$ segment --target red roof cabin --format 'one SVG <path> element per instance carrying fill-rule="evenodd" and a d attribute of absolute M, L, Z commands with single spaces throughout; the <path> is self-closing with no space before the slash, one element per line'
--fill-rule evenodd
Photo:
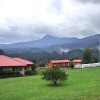
<path fill-rule="evenodd" d="M 4 55 L 0 55 L 0 71 L 19 71 L 20 73 L 24 75 L 26 70 L 32 65 L 33 65 L 33 63 L 29 61 L 19 58 L 12 58 Z"/>
<path fill-rule="evenodd" d="M 22 63 L 19 62 L 10 57 L 4 55 L 0 55 L 0 67 L 9 67 L 22 66 L 26 66 L 26 64 Z"/>
<path fill-rule="evenodd" d="M 32 65 L 34 64 L 30 61 L 20 58 L 12 58 L 15 60 L 21 63 L 28 65 Z"/>
<path fill-rule="evenodd" d="M 72 60 L 72 63 L 75 65 L 83 63 L 82 62 L 82 60 L 77 59 L 73 59 L 75 60 Z"/>
<path fill-rule="evenodd" d="M 58 66 L 56 67 L 65 67 L 69 66 L 70 62 L 69 60 L 50 60 L 48 63 L 48 68 L 54 67 Z"/>

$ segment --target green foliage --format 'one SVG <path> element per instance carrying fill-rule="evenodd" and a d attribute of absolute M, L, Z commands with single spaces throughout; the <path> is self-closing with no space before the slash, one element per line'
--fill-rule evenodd
<path fill-rule="evenodd" d="M 86 63 L 90 63 L 91 61 L 92 54 L 90 49 L 89 48 L 85 48 L 87 49 L 84 49 L 83 54 L 83 62 Z"/>
<path fill-rule="evenodd" d="M 37 66 L 34 64 L 32 66 L 31 64 L 32 70 L 33 71 L 35 71 Z"/>
<path fill-rule="evenodd" d="M 0 51 L 0 55 L 4 54 L 4 52 L 1 48 Z"/>
<path fill-rule="evenodd" d="M 31 70 L 27 70 L 25 73 L 25 75 L 30 75 L 31 76 L 37 73 L 36 72 L 36 71 Z"/>
<path fill-rule="evenodd" d="M 74 66 L 74 65 L 75 64 L 71 63 L 71 67 L 73 70 Z"/>
<path fill-rule="evenodd" d="M 91 62 L 96 63 L 98 62 L 98 57 L 94 54 L 92 54 L 91 58 Z"/>
<path fill-rule="evenodd" d="M 74 59 L 81 59 L 82 57 L 82 51 L 83 53 L 82 49 L 76 49 L 72 50 L 71 49 L 68 53 L 67 51 L 67 56 L 66 54 L 67 59 L 73 60 Z"/>
<path fill-rule="evenodd" d="M 33 75 L 37 73 L 36 68 L 37 68 L 36 64 L 34 64 L 30 66 L 32 67 L 32 71 L 29 72 L 30 75 Z M 28 72 L 27 73 L 28 73 Z"/>
<path fill-rule="evenodd" d="M 58 59 L 67 59 L 71 60 L 77 58 L 78 59 L 82 59 L 83 57 L 83 52 L 85 52 L 80 49 L 74 49 L 76 50 L 72 50 L 66 53 L 67 52 L 60 53 L 62 52 L 59 53 L 54 51 L 52 52 L 42 51 L 44 52 L 40 51 L 42 52 L 30 52 L 32 51 L 28 52 L 20 52 L 22 53 L 15 52 L 5 53 L 9 56 L 16 57 L 20 57 L 24 59 L 26 59 L 33 62 L 38 65 L 39 64 L 46 64 L 49 60 Z M 98 55 L 99 53 L 97 49 L 91 49 L 92 53 L 96 55 L 98 59 Z"/>
<path fill-rule="evenodd" d="M 42 73 L 43 77 L 41 78 L 49 81 L 52 81 L 54 85 L 57 85 L 58 81 L 62 80 L 64 80 L 62 81 L 67 80 L 68 76 L 63 70 L 59 70 L 61 69 L 57 67 L 53 67 L 53 68 L 48 69 Z"/>
<path fill-rule="evenodd" d="M 84 49 L 83 54 L 83 62 L 86 63 L 97 63 L 98 61 L 98 56 L 94 53 L 93 53 L 91 49 L 87 48 L 88 49 Z"/>
<path fill-rule="evenodd" d="M 37 73 L 36 68 L 37 67 L 34 63 L 33 65 L 31 65 L 32 70 L 27 70 L 25 71 L 25 75 L 30 75 L 31 76 Z"/>

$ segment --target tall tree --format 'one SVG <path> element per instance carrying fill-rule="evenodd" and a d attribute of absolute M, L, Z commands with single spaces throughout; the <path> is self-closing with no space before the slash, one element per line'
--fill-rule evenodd
<path fill-rule="evenodd" d="M 83 55 L 83 62 L 86 63 L 91 63 L 92 53 L 91 54 L 91 49 L 87 48 L 85 50 L 84 48 Z"/>
<path fill-rule="evenodd" d="M 91 60 L 93 63 L 97 63 L 99 61 L 98 57 L 94 54 L 92 54 Z"/>

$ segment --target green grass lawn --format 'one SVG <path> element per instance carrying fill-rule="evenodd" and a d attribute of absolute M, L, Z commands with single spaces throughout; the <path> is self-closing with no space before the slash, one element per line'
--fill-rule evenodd
<path fill-rule="evenodd" d="M 96 67 L 98 68 L 94 68 L 78 69 L 70 70 L 72 69 L 66 69 L 66 73 L 70 74 L 69 75 L 69 79 L 62 84 L 64 85 L 57 87 L 52 87 L 47 85 L 48 83 L 41 79 L 41 76 L 39 75 L 27 77 L 8 78 L 4 79 L 0 79 L 0 100 L 100 100 L 100 67 Z"/>

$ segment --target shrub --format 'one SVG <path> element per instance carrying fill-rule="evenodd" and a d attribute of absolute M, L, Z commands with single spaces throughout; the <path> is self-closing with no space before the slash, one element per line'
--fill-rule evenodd
<path fill-rule="evenodd" d="M 68 76 L 62 69 L 61 71 L 59 67 L 52 67 L 54 68 L 46 69 L 42 74 L 43 77 L 41 78 L 48 81 L 52 81 L 54 83 L 52 84 L 56 86 L 58 83 L 58 81 L 62 80 L 64 80 L 62 81 L 67 80 Z"/>
<path fill-rule="evenodd" d="M 71 67 L 73 70 L 74 66 L 74 65 L 75 64 L 71 63 Z"/>
<path fill-rule="evenodd" d="M 32 71 L 35 71 L 37 66 L 34 64 L 30 67 L 32 67 Z"/>
<path fill-rule="evenodd" d="M 28 70 L 24 73 L 27 75 L 32 75 L 36 74 L 36 71 L 30 70 Z"/>
<path fill-rule="evenodd" d="M 25 75 L 33 75 L 37 73 L 36 71 L 36 67 L 38 67 L 34 64 L 32 65 L 31 66 L 32 70 L 27 70 L 25 71 Z"/>

